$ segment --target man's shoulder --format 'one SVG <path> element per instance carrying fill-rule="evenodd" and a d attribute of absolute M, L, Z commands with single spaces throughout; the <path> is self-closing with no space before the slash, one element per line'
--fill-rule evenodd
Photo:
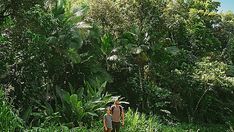
<path fill-rule="evenodd" d="M 112 109 L 116 107 L 115 105 L 112 105 L 111 108 Z M 122 109 L 125 108 L 121 105 L 118 106 Z"/>

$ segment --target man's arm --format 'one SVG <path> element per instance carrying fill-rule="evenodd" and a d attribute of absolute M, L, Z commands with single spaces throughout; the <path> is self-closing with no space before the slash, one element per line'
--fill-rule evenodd
<path fill-rule="evenodd" d="M 124 127 L 124 110 L 122 106 L 122 115 L 121 113 L 122 120 L 122 124 Z"/>

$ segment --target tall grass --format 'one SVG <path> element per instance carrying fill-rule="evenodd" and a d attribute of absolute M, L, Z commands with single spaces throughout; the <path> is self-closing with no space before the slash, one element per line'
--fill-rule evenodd
<path fill-rule="evenodd" d="M 130 109 L 129 109 L 127 113 L 124 115 L 126 116 L 125 119 L 125 125 L 122 129 L 123 131 L 128 132 L 154 132 L 159 130 L 160 126 L 160 124 L 159 124 L 157 119 L 156 116 L 150 116 L 148 117 L 144 114 L 137 112 L 137 111 L 135 112 Z"/>

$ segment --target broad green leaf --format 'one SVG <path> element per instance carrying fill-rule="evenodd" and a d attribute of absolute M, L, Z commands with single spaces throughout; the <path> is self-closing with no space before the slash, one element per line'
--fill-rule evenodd
<path fill-rule="evenodd" d="M 73 106 L 76 106 L 78 102 L 78 99 L 77 94 L 72 94 L 70 97 L 70 101 Z"/>

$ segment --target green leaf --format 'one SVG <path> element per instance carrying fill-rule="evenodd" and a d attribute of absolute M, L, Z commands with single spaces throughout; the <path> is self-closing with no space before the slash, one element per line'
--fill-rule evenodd
<path fill-rule="evenodd" d="M 91 112 L 87 112 L 87 114 L 93 116 L 97 117 L 99 116 L 95 113 Z"/>
<path fill-rule="evenodd" d="M 105 34 L 105 35 L 101 37 L 101 43 L 102 41 L 101 46 L 101 51 L 105 54 L 107 54 L 109 49 L 111 45 L 111 37 L 109 35 Z"/>
<path fill-rule="evenodd" d="M 78 102 L 78 99 L 77 94 L 72 94 L 70 97 L 70 101 L 73 106 L 76 106 Z"/>
<path fill-rule="evenodd" d="M 25 121 L 29 121 L 28 120 L 32 113 L 32 107 L 30 105 L 23 113 L 22 119 Z"/>
<path fill-rule="evenodd" d="M 48 115 L 52 115 L 54 112 L 52 107 L 49 103 L 45 102 L 46 108 L 46 112 Z"/>
<path fill-rule="evenodd" d="M 175 46 L 173 46 L 165 48 L 166 51 L 173 55 L 177 55 L 180 51 L 180 49 Z"/>
<path fill-rule="evenodd" d="M 81 62 L 81 60 L 80 56 L 74 48 L 69 48 L 68 52 L 68 56 L 72 62 L 77 64 Z"/>

